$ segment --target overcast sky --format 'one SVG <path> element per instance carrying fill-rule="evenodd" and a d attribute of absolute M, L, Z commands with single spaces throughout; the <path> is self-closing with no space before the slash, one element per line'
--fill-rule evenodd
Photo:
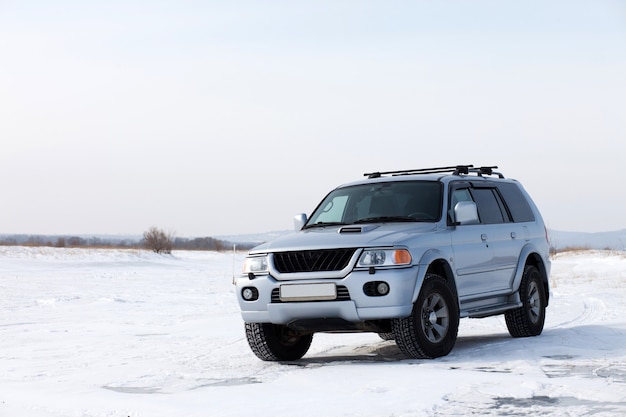
<path fill-rule="evenodd" d="M 230 235 L 292 229 L 294 214 L 310 211 L 333 186 L 362 178 L 365 172 L 460 164 L 497 165 L 506 176 L 519 179 L 533 196 L 551 229 L 570 231 L 600 231 L 626 229 L 626 2 L 620 0 L 558 1 L 274 1 L 126 0 L 86 1 L 0 0 L 0 233 L 57 234 L 139 234 L 154 225 L 182 237 Z"/>

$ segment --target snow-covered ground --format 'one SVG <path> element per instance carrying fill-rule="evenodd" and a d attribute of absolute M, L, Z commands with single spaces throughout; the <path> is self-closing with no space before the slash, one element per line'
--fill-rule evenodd
<path fill-rule="evenodd" d="M 552 293 L 544 334 L 536 338 L 511 339 L 501 316 L 485 319 L 461 319 L 458 342 L 449 356 L 435 360 L 405 360 L 393 342 L 383 341 L 375 334 L 317 334 L 305 359 L 291 363 L 260 362 L 248 348 L 231 282 L 233 272 L 239 272 L 243 255 L 202 252 L 176 252 L 171 256 L 162 256 L 143 251 L 0 247 L 0 417 L 71 417 L 114 416 L 118 417 L 297 416 L 366 416 L 379 417 L 527 415 L 532 416 L 626 416 L 626 254 L 622 252 L 584 252 L 559 255 L 553 260 Z"/>

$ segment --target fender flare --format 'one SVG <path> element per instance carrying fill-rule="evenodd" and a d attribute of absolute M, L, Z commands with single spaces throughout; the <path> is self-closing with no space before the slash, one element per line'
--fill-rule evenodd
<path fill-rule="evenodd" d="M 453 257 L 438 249 L 428 249 L 422 256 L 417 264 L 419 266 L 412 297 L 411 302 L 415 303 L 418 297 L 427 273 L 430 269 L 430 266 L 434 263 L 439 264 L 445 271 L 442 277 L 448 281 L 458 302 L 458 295 L 455 277 L 451 264 Z"/>
<path fill-rule="evenodd" d="M 534 265 L 539 271 L 542 277 L 543 282 L 546 289 L 546 302 L 549 302 L 548 272 L 546 266 L 546 262 L 540 254 L 540 252 L 534 245 L 529 243 L 523 247 L 518 258 L 518 262 L 513 280 L 513 284 L 512 286 L 514 294 L 518 294 L 522 278 L 526 265 Z"/>

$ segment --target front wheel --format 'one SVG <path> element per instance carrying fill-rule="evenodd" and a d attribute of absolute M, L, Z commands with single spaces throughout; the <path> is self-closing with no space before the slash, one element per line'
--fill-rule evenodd
<path fill-rule="evenodd" d="M 245 331 L 248 344 L 255 355 L 262 360 L 267 361 L 284 361 L 297 360 L 303 357 L 308 350 L 312 342 L 313 334 L 301 334 L 290 329 L 286 326 L 267 323 L 245 323 Z"/>
<path fill-rule="evenodd" d="M 457 337 L 459 321 L 459 312 L 457 300 L 447 281 L 441 276 L 434 274 L 427 274 L 410 316 L 405 318 L 394 319 L 392 323 L 396 344 L 405 355 L 412 358 L 434 358 L 447 355 L 452 349 Z"/>
<path fill-rule="evenodd" d="M 391 332 L 385 332 L 381 333 L 378 333 L 378 335 L 382 340 L 387 341 L 394 340 L 394 334 Z"/>
<path fill-rule="evenodd" d="M 522 306 L 516 309 L 505 312 L 505 319 L 508 330 L 512 337 L 523 337 L 536 336 L 542 333 L 545 320 L 546 294 L 541 275 L 538 269 L 531 265 L 525 267 L 520 286 L 519 291 L 522 302 Z"/>

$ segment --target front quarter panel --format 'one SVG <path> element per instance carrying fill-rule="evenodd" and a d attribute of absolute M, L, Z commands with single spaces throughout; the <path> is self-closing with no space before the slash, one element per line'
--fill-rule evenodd
<path fill-rule="evenodd" d="M 453 268 L 450 267 L 450 262 L 453 262 L 453 257 L 442 248 L 438 249 L 429 249 L 423 254 L 418 263 L 419 267 L 419 272 L 416 280 L 416 284 L 413 290 L 412 303 L 414 303 L 417 299 L 426 275 L 428 272 L 431 265 L 435 263 L 440 262 L 444 265 L 447 270 L 444 278 L 448 279 L 455 294 L 457 293 L 456 286 L 456 281 L 452 272 Z"/>

